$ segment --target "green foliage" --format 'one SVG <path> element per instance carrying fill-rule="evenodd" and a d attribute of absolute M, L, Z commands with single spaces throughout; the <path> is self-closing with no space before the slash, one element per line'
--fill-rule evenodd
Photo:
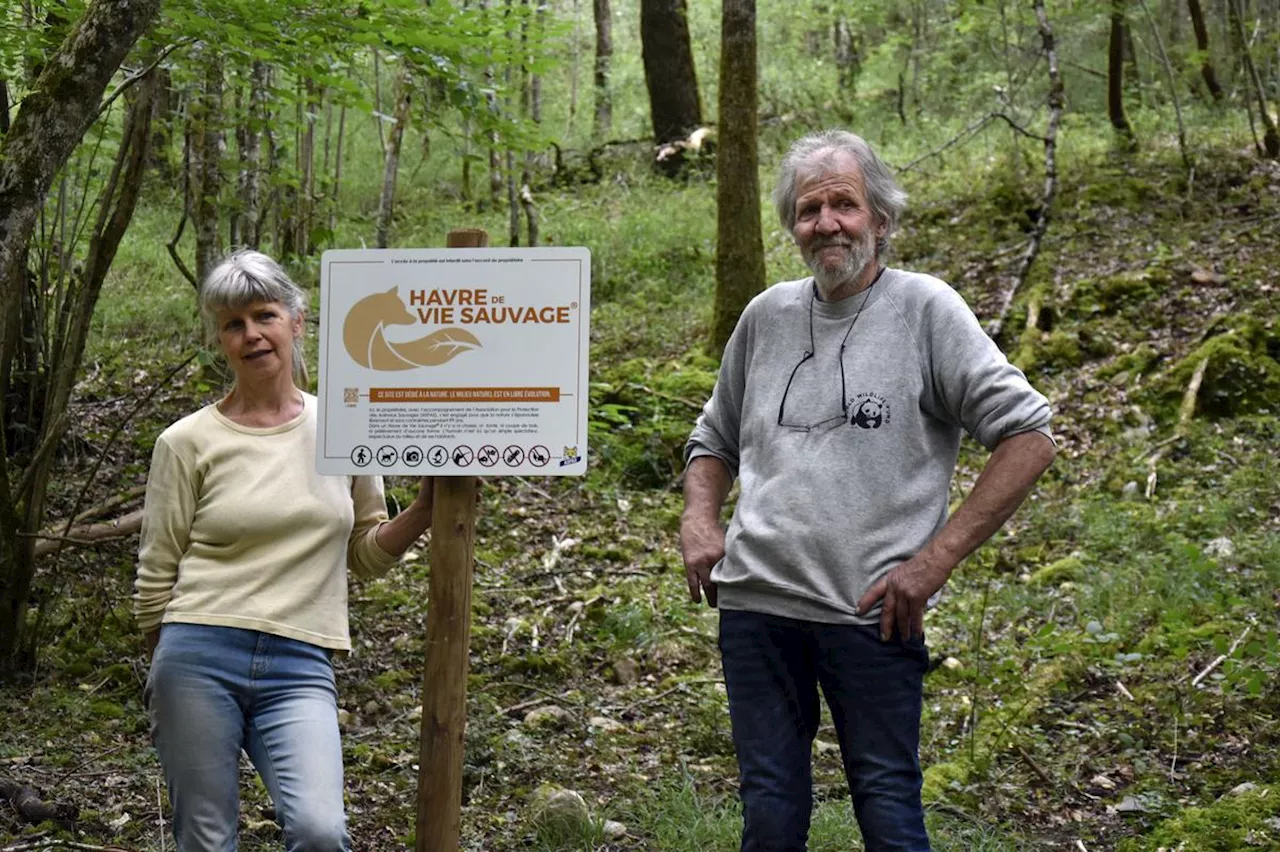
<path fill-rule="evenodd" d="M 1217 333 L 1192 351 L 1169 372 L 1165 387 L 1169 394 L 1180 394 L 1203 361 L 1207 363 L 1198 397 L 1199 409 L 1213 416 L 1228 416 L 1246 413 L 1268 413 L 1280 410 L 1280 335 L 1270 319 L 1267 324 L 1253 315 L 1227 317 L 1217 325 Z"/>
<path fill-rule="evenodd" d="M 1177 816 L 1163 822 L 1146 837 L 1125 839 L 1118 848 L 1122 852 L 1157 852 L 1170 849 L 1202 850 L 1206 852 L 1229 852 L 1249 848 L 1273 848 L 1280 843 L 1280 832 L 1277 828 L 1277 819 L 1280 815 L 1280 798 L 1275 787 L 1255 785 L 1253 789 L 1243 793 L 1228 795 L 1205 807 L 1188 807 Z"/>

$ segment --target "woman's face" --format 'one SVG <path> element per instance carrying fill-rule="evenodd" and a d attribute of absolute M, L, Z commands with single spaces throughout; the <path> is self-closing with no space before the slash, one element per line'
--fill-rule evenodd
<path fill-rule="evenodd" d="M 292 375 L 293 341 L 302 336 L 303 316 L 291 317 L 287 308 L 281 302 L 254 302 L 245 306 L 220 310 L 217 315 L 218 342 L 223 354 L 236 376 L 238 382 L 255 381 L 278 376 L 282 370 L 286 375 Z"/>

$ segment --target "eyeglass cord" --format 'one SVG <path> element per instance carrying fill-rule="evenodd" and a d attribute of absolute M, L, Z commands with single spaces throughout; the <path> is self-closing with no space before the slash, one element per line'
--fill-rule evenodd
<path fill-rule="evenodd" d="M 872 282 L 866 288 L 863 300 L 860 304 L 841 341 L 839 349 L 839 361 L 842 397 L 842 415 L 847 416 L 848 408 L 846 384 L 843 361 L 847 341 L 856 323 L 867 303 L 872 290 L 884 272 L 885 267 L 881 266 Z M 816 356 L 816 346 L 814 330 L 814 303 L 817 297 L 816 281 L 812 288 L 809 312 L 810 349 L 802 360 L 802 362 Z"/>

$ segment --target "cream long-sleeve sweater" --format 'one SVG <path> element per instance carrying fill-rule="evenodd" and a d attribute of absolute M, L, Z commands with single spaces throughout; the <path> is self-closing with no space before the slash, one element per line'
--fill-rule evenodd
<path fill-rule="evenodd" d="M 210 405 L 174 423 L 156 440 L 147 487 L 134 601 L 137 624 L 145 633 L 168 621 L 227 626 L 268 632 L 336 650 L 348 650 L 347 571 L 366 577 L 384 573 L 397 560 L 377 545 L 376 530 L 387 518 L 381 477 L 321 476 L 315 471 L 316 397 L 304 393 L 304 411 L 294 420 L 273 428 L 250 428 L 234 423 Z"/>

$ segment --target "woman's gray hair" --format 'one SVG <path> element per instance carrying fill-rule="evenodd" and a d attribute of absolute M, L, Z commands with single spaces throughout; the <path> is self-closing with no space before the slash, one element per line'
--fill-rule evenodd
<path fill-rule="evenodd" d="M 877 252 L 883 252 L 896 228 L 906 204 L 907 195 L 898 185 L 892 173 L 864 139 L 853 133 L 841 130 L 826 130 L 803 137 L 791 146 L 781 163 L 773 197 L 779 218 L 788 233 L 794 233 L 796 215 L 797 185 L 803 174 L 820 165 L 827 166 L 832 164 L 836 155 L 843 152 L 852 156 L 861 170 L 868 202 L 877 222 L 885 225 L 886 231 L 876 241 Z"/>
<path fill-rule="evenodd" d="M 199 290 L 199 307 L 209 345 L 216 346 L 218 342 L 218 312 L 229 309 L 240 309 L 256 302 L 278 302 L 286 308 L 291 318 L 296 320 L 305 314 L 308 302 L 306 294 L 290 278 L 277 262 L 263 253 L 250 249 L 241 249 L 225 257 L 209 274 Z M 304 387 L 307 382 L 307 372 L 304 358 L 302 337 L 293 339 L 292 363 L 295 382 Z"/>

